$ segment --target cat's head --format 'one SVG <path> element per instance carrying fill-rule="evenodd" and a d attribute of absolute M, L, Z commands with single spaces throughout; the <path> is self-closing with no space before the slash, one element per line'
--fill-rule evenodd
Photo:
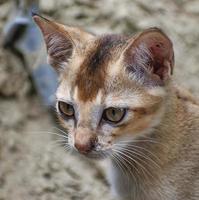
<path fill-rule="evenodd" d="M 129 37 L 118 35 L 107 35 L 97 36 L 75 27 L 66 26 L 50 21 L 35 14 L 34 19 L 42 31 L 47 48 L 48 56 L 48 61 L 59 74 L 59 86 L 56 93 L 57 99 L 57 113 L 62 125 L 68 130 L 69 138 L 69 144 L 81 153 L 88 155 L 97 155 L 102 154 L 110 150 L 120 141 L 124 138 L 128 141 L 148 133 L 159 124 L 165 109 L 165 101 L 167 94 L 167 86 L 169 83 L 171 74 L 173 73 L 174 57 L 172 44 L 170 40 L 160 29 L 152 28 L 146 30 L 134 36 Z"/>

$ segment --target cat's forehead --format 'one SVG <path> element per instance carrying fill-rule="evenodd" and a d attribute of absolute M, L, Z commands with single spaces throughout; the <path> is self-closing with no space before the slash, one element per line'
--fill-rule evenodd
<path fill-rule="evenodd" d="M 127 43 L 127 38 L 123 37 L 119 35 L 106 35 L 98 38 L 91 44 L 85 53 L 81 63 L 77 71 L 76 72 L 76 77 L 74 83 L 76 87 L 77 85 L 79 97 L 82 101 L 87 102 L 85 101 L 92 100 L 97 95 L 99 90 L 104 88 L 106 87 L 105 83 L 110 76 L 109 71 L 109 67 L 114 67 L 114 63 L 118 60 L 121 54 L 122 49 L 124 48 Z"/>

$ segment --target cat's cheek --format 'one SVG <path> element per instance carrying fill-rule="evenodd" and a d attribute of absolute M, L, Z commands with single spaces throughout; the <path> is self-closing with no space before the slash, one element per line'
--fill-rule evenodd
<path fill-rule="evenodd" d="M 100 148 L 100 150 L 104 150 L 111 149 L 114 138 L 110 135 L 111 136 L 98 135 L 98 141 Z"/>
<path fill-rule="evenodd" d="M 102 125 L 101 129 L 100 133 L 101 132 L 103 136 L 108 136 L 112 135 L 113 132 L 115 128 L 108 124 L 103 124 L 105 125 Z"/>
<path fill-rule="evenodd" d="M 75 123 L 73 119 L 70 119 L 66 120 L 60 117 L 59 116 L 60 125 L 61 123 L 62 127 L 68 130 L 70 129 L 70 130 L 74 129 Z"/>
<path fill-rule="evenodd" d="M 140 133 L 150 133 L 153 129 L 155 127 L 159 125 L 161 121 L 162 117 L 164 113 L 164 108 L 162 108 L 157 111 L 157 112 L 147 116 L 143 116 L 142 118 L 138 119 L 136 123 L 133 128 L 134 132 L 139 134 Z"/>

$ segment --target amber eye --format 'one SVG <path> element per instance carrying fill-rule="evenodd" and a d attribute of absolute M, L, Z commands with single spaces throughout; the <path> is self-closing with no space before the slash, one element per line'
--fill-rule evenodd
<path fill-rule="evenodd" d="M 117 108 L 111 107 L 106 109 L 105 108 L 103 115 L 103 119 L 110 122 L 114 123 L 118 123 L 122 120 L 125 115 L 126 111 L 126 109 L 122 108 Z"/>
<path fill-rule="evenodd" d="M 74 109 L 72 105 L 61 101 L 59 101 L 58 104 L 58 108 L 61 114 L 66 117 L 73 117 L 74 115 Z"/>

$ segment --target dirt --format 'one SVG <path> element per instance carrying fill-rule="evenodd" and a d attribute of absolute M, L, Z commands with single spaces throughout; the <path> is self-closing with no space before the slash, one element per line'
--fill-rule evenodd
<path fill-rule="evenodd" d="M 16 57 L 1 48 L 0 53 L 0 200 L 58 200 L 76 200 L 80 199 L 91 200 L 111 199 L 109 187 L 103 175 L 104 171 L 100 168 L 98 164 L 92 161 L 86 160 L 81 157 L 71 155 L 65 148 L 58 146 L 57 141 L 62 138 L 52 133 L 62 133 L 55 127 L 59 127 L 57 121 L 52 115 L 52 111 L 47 110 L 38 96 L 29 94 L 30 84 L 27 74 Z M 62 23 L 81 26 L 95 33 L 103 33 L 107 32 L 126 33 L 130 34 L 148 27 L 155 26 L 161 27 L 170 37 L 174 43 L 176 64 L 175 69 L 175 78 L 179 84 L 184 86 L 189 89 L 196 95 L 198 95 L 199 89 L 199 31 L 198 27 L 199 15 L 199 2 L 191 0 L 176 1 L 128 0 L 119 1 L 115 0 L 98 0 L 94 1 L 90 0 L 60 0 L 52 1 L 40 0 L 41 13 L 58 20 Z M 0 34 L 12 8 L 12 1 L 0 1 Z"/>

